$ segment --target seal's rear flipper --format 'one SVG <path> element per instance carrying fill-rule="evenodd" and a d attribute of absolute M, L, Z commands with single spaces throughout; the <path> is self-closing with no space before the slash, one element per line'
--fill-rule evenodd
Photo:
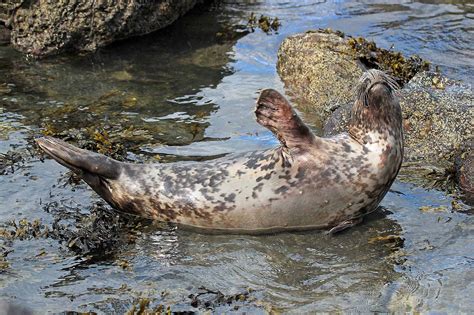
<path fill-rule="evenodd" d="M 114 160 L 110 158 L 100 154 L 78 148 L 63 141 L 52 137 L 44 137 L 36 139 L 37 144 L 51 157 L 64 166 L 69 168 L 77 173 L 85 173 L 90 176 L 91 175 L 99 176 L 105 179 L 114 179 L 118 177 L 120 173 L 120 162 Z"/>
<path fill-rule="evenodd" d="M 292 108 L 288 101 L 279 93 L 272 89 L 267 89 L 262 91 L 257 101 L 255 112 L 258 123 L 272 131 L 283 145 L 289 148 L 296 147 L 303 148 L 315 142 L 316 138 L 308 127 L 303 122 Z"/>
<path fill-rule="evenodd" d="M 363 221 L 363 218 L 361 217 L 359 218 L 358 218 L 347 220 L 342 222 L 336 226 L 330 229 L 327 233 L 330 234 L 334 235 L 335 234 L 345 230 L 351 227 L 355 226 L 359 224 Z"/>

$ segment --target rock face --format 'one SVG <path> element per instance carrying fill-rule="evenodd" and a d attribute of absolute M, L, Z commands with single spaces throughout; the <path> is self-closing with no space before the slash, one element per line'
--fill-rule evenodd
<path fill-rule="evenodd" d="M 473 134 L 474 118 L 474 95 L 470 87 L 461 83 L 427 72 L 422 72 L 411 80 L 400 92 L 400 101 L 404 115 L 404 125 L 407 160 L 422 160 L 435 162 L 445 160 L 452 162 L 456 154 L 466 146 Z"/>
<path fill-rule="evenodd" d="M 353 88 L 363 71 L 352 56 L 351 49 L 344 38 L 336 34 L 319 32 L 312 32 L 292 36 L 284 40 L 279 49 L 277 67 L 278 71 L 294 101 L 299 105 L 299 110 L 315 112 L 323 119 L 329 115 L 332 109 L 349 102 L 353 99 Z"/>
<path fill-rule="evenodd" d="M 355 83 L 366 69 L 377 68 L 393 74 L 401 86 L 407 82 L 420 71 L 429 69 L 429 63 L 416 56 L 406 58 L 399 53 L 377 47 L 375 43 L 362 38 L 346 37 L 342 32 L 327 30 L 310 31 L 292 36 L 284 40 L 279 49 L 277 69 L 286 86 L 301 110 L 314 112 L 318 113 L 323 122 L 330 113 L 341 105 L 352 101 Z"/>
<path fill-rule="evenodd" d="M 193 7 L 197 0 L 136 0 L 124 1 L 102 0 L 97 1 L 91 0 L 73 0 L 65 1 L 38 0 L 34 1 L 25 1 L 11 14 L 11 42 L 15 48 L 23 52 L 39 57 L 56 54 L 65 51 L 93 51 L 114 41 L 134 36 L 146 34 L 157 30 L 170 24 Z"/>
<path fill-rule="evenodd" d="M 463 190 L 472 190 L 473 177 L 472 164 L 474 113 L 474 96 L 471 86 L 443 77 L 439 74 L 427 71 L 419 71 L 411 80 L 400 78 L 400 82 L 409 82 L 398 93 L 403 112 L 405 136 L 405 162 L 415 162 L 420 161 L 424 164 L 437 166 L 449 170 L 454 170 L 454 161 L 461 156 L 468 157 L 459 162 L 463 167 L 458 167 L 458 182 Z M 301 34 L 287 38 L 280 47 L 278 67 L 279 73 L 299 109 L 303 111 L 321 111 L 325 135 L 336 134 L 347 130 L 354 94 L 354 88 L 363 69 L 368 66 L 361 61 L 361 56 L 354 55 L 350 48 L 352 38 L 346 40 L 335 34 L 321 32 Z M 401 60 L 414 60 L 404 58 L 397 54 Z"/>

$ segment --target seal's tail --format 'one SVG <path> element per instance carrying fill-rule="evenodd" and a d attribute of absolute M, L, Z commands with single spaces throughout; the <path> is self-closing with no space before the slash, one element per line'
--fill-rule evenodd
<path fill-rule="evenodd" d="M 116 179 L 120 174 L 121 167 L 119 162 L 103 155 L 78 148 L 63 141 L 52 137 L 42 137 L 36 139 L 37 144 L 51 157 L 64 166 L 69 168 L 77 173 L 85 173 L 92 175 L 99 176 L 106 179 Z"/>

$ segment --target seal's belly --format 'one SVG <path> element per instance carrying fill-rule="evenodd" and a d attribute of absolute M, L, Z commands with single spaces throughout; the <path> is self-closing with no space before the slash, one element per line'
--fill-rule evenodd
<path fill-rule="evenodd" d="M 325 178 L 315 179 L 311 168 L 294 163 L 290 165 L 284 163 L 276 152 L 267 152 L 253 160 L 246 155 L 244 159 L 228 160 L 221 166 L 218 161 L 211 169 L 200 163 L 195 168 L 186 166 L 148 170 L 148 177 L 135 184 L 137 196 L 128 198 L 140 201 L 140 212 L 144 211 L 152 218 L 202 228 L 244 231 L 319 228 L 329 227 L 352 217 L 356 207 L 354 203 L 354 193 L 351 188 L 334 185 Z M 129 184 L 127 191 L 134 191 Z M 127 182 L 123 179 L 119 182 Z"/>

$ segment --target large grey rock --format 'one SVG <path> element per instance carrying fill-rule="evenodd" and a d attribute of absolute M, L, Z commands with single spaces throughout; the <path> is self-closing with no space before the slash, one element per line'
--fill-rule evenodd
<path fill-rule="evenodd" d="M 55 54 L 65 51 L 93 51 L 100 47 L 121 39 L 153 32 L 170 24 L 193 7 L 197 0 L 133 0 L 127 1 L 101 0 L 97 1 L 91 0 L 62 0 L 58 1 L 46 0 L 38 0 L 34 1 L 23 1 L 22 5 L 13 12 L 11 18 L 11 42 L 15 48 L 21 51 L 38 57 Z"/>
<path fill-rule="evenodd" d="M 335 33 L 313 32 L 303 33 L 289 37 L 283 41 L 279 49 L 277 66 L 278 72 L 293 99 L 302 111 L 317 113 L 323 119 L 327 117 L 333 108 L 351 101 L 353 97 L 354 82 L 356 82 L 363 72 L 361 68 L 354 60 L 350 47 L 345 39 Z"/>

